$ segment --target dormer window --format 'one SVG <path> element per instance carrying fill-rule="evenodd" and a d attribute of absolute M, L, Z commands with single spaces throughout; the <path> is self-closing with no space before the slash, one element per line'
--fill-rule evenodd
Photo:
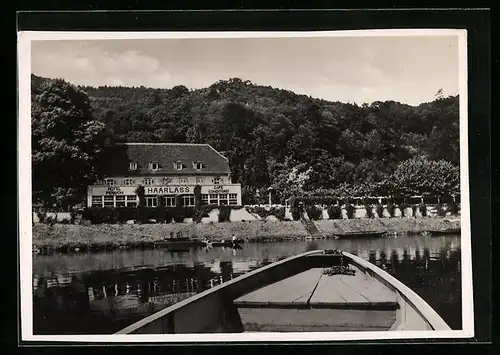
<path fill-rule="evenodd" d="M 136 171 L 138 166 L 139 165 L 135 162 L 130 162 L 129 165 L 129 169 L 132 171 Z"/>
<path fill-rule="evenodd" d="M 194 163 L 193 161 L 194 168 L 197 170 L 202 170 L 203 168 L 203 163 L 200 161 L 195 161 Z"/>
<path fill-rule="evenodd" d="M 151 162 L 150 165 L 150 169 L 153 171 L 155 171 L 159 169 L 159 163 L 157 162 Z"/>
<path fill-rule="evenodd" d="M 214 177 L 213 182 L 213 183 L 217 185 L 221 183 L 221 178 L 219 177 Z"/>
<path fill-rule="evenodd" d="M 183 165 L 181 161 L 178 161 L 174 163 L 174 168 L 177 170 L 181 170 L 183 169 Z"/>

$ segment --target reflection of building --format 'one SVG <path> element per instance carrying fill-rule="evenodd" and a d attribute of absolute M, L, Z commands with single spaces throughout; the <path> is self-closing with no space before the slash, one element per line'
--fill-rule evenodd
<path fill-rule="evenodd" d="M 174 207 L 179 203 L 183 206 L 195 206 L 194 189 L 198 184 L 201 188 L 201 204 L 230 205 L 241 205 L 241 185 L 232 183 L 228 159 L 207 144 L 147 143 L 127 143 L 115 146 L 108 163 L 106 178 L 102 181 L 88 187 L 88 196 L 87 205 L 97 207 L 114 207 L 137 206 L 138 200 L 136 189 L 139 185 L 143 185 L 145 189 L 146 207 L 156 207 L 158 203 L 158 198 L 162 198 L 164 207 Z"/>

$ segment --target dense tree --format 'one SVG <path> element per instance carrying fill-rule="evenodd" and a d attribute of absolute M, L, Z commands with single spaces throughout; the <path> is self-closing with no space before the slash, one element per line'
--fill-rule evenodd
<path fill-rule="evenodd" d="M 437 196 L 458 194 L 459 190 L 460 176 L 458 167 L 454 166 L 450 162 L 442 160 L 436 161 L 429 160 L 425 158 L 414 158 L 402 162 L 398 165 L 393 175 L 392 185 L 394 186 L 394 191 L 404 195 L 433 195 Z"/>
<path fill-rule="evenodd" d="M 102 172 L 102 163 L 100 159 L 105 153 L 105 145 L 108 139 L 105 124 L 93 118 L 88 98 L 85 92 L 62 80 L 50 80 L 34 84 L 32 90 L 32 157 L 34 202 L 43 204 L 47 206 L 65 209 L 82 201 L 85 195 L 87 185 L 99 178 Z"/>
<path fill-rule="evenodd" d="M 358 193 L 387 193 L 398 164 L 414 157 L 425 157 L 430 161 L 447 161 L 455 168 L 459 163 L 459 136 L 458 97 L 437 97 L 434 101 L 413 106 L 392 101 L 378 102 L 360 105 L 322 100 L 267 86 L 261 86 L 236 78 L 219 81 L 204 89 L 190 90 L 183 86 L 164 89 L 113 87 L 83 87 L 89 96 L 93 116 L 108 127 L 116 141 L 173 142 L 193 142 L 210 144 L 229 158 L 233 181 L 242 183 L 247 199 L 251 200 L 258 188 L 275 187 L 278 195 L 284 197 L 299 191 L 305 192 L 320 189 L 338 189 L 341 184 Z M 33 82 L 39 87 L 44 79 L 35 77 Z"/>

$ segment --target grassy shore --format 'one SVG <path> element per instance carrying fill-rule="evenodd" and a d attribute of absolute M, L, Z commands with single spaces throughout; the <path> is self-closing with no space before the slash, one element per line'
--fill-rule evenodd
<path fill-rule="evenodd" d="M 188 237 L 196 239 L 205 239 L 214 240 L 229 239 L 234 235 L 248 242 L 254 242 L 274 240 L 286 240 L 301 239 L 309 235 L 300 221 L 281 222 L 261 221 L 253 221 L 251 222 L 229 222 L 209 224 L 180 224 L 108 225 L 94 225 L 90 226 L 80 225 L 56 224 L 52 226 L 37 223 L 33 228 L 33 248 L 44 251 L 72 251 L 76 248 L 89 251 L 122 248 L 149 248 L 154 247 L 156 242 L 172 237 Z"/>
<path fill-rule="evenodd" d="M 123 248 L 154 248 L 157 242 L 173 237 L 185 237 L 214 240 L 229 239 L 233 235 L 248 242 L 257 242 L 280 241 L 302 239 L 309 235 L 300 221 L 275 222 L 271 221 L 250 221 L 248 222 L 231 222 L 207 224 L 156 224 L 134 225 L 82 225 L 56 224 L 52 226 L 43 224 L 36 224 L 33 228 L 33 249 L 45 253 L 53 251 L 67 252 L 78 251 L 92 251 L 109 250 Z M 432 231 L 460 227 L 460 221 L 441 218 L 396 218 L 392 219 L 319 220 L 314 222 L 326 236 L 332 236 L 336 233 L 382 231 L 393 233 L 416 234 L 426 231 Z"/>
<path fill-rule="evenodd" d="M 430 231 L 439 231 L 445 229 L 453 229 L 460 228 L 460 219 L 432 217 L 424 217 L 422 218 L 385 218 L 363 219 L 341 220 L 321 220 L 315 222 L 316 226 L 327 236 L 337 234 L 356 232 L 385 232 L 401 234 L 419 234 Z"/>

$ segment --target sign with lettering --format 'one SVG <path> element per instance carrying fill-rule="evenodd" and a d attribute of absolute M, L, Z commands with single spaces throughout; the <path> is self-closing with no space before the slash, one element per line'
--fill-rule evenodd
<path fill-rule="evenodd" d="M 228 194 L 229 192 L 229 190 L 227 189 L 225 190 L 210 190 L 209 189 L 208 194 Z"/>
<path fill-rule="evenodd" d="M 124 194 L 123 190 L 119 187 L 115 186 L 108 186 L 105 192 L 106 195 L 122 195 Z"/>
<path fill-rule="evenodd" d="M 189 186 L 169 186 L 165 187 L 146 187 L 145 190 L 145 194 L 148 195 L 152 195 L 173 194 L 187 194 L 192 192 Z"/>

